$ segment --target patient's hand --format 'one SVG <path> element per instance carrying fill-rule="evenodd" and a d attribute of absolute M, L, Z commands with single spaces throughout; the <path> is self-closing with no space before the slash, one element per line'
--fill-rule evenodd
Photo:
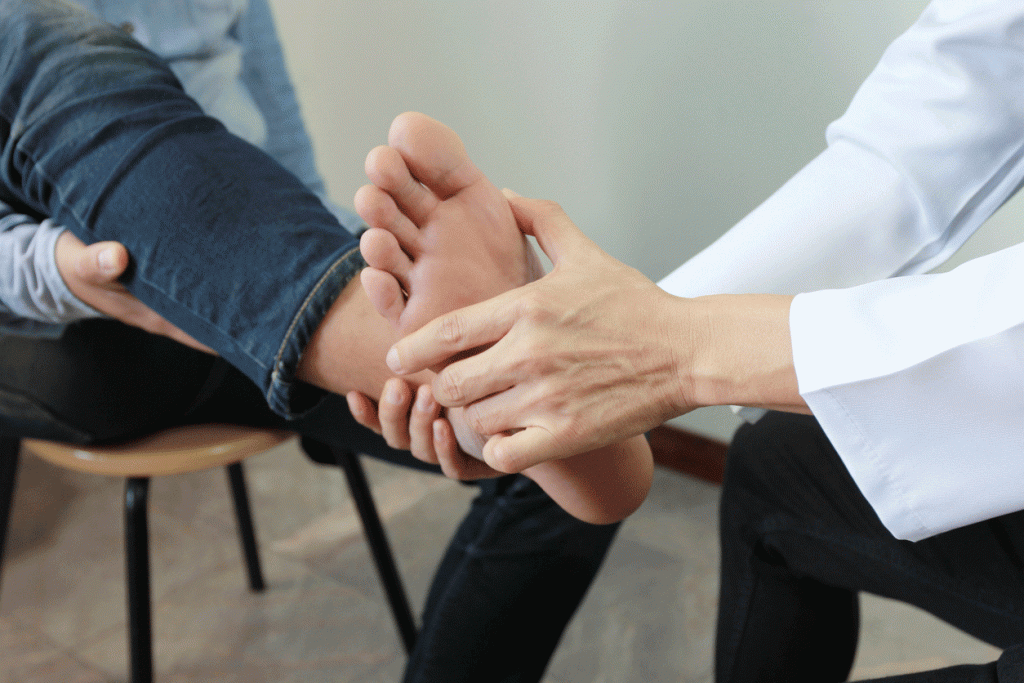
<path fill-rule="evenodd" d="M 129 264 L 129 256 L 125 247 L 117 242 L 102 242 L 86 245 L 68 231 L 64 231 L 58 238 L 55 251 L 56 265 L 69 290 L 82 301 L 103 313 L 126 324 L 140 328 L 150 333 L 162 335 L 203 352 L 214 354 L 213 350 L 200 343 L 166 320 L 135 297 L 117 281 Z"/>
<path fill-rule="evenodd" d="M 351 413 L 360 424 L 383 436 L 391 447 L 409 451 L 417 458 L 427 463 L 439 465 L 446 476 L 464 481 L 501 476 L 505 474 L 488 467 L 482 460 L 482 450 L 485 439 L 471 430 L 464 422 L 462 410 L 449 411 L 448 416 L 443 416 L 441 407 L 434 398 L 429 385 L 422 385 L 415 389 L 404 379 L 392 378 L 385 384 L 380 403 L 376 404 L 360 392 L 351 392 L 346 396 Z"/>

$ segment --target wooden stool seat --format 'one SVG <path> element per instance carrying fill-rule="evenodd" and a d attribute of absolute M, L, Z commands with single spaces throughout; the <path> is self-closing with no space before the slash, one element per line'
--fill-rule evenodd
<path fill-rule="evenodd" d="M 168 429 L 130 441 L 102 446 L 85 446 L 0 435 L 0 567 L 21 448 L 59 467 L 100 475 L 124 477 L 124 526 L 128 617 L 129 677 L 130 683 L 152 683 L 153 667 L 148 527 L 146 508 L 150 478 L 224 467 L 227 471 L 250 588 L 258 592 L 265 588 L 242 466 L 243 459 L 264 452 L 295 436 L 289 431 L 220 424 L 198 424 Z M 368 483 L 357 454 L 303 437 L 300 447 L 308 453 L 317 453 L 320 462 L 334 461 L 343 469 L 401 639 L 407 652 L 411 652 L 418 634 L 415 621 Z"/>
<path fill-rule="evenodd" d="M 128 442 L 101 446 L 84 446 L 32 439 L 22 439 L 22 446 L 35 455 L 57 466 L 89 473 L 125 477 L 150 477 L 180 474 L 229 465 L 268 450 L 293 437 L 293 433 L 287 431 L 218 424 L 202 424 L 172 428 Z"/>

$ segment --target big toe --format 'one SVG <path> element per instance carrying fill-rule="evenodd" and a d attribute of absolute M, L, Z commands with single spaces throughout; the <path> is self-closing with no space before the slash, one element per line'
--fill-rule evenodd
<path fill-rule="evenodd" d="M 389 146 L 398 151 L 414 177 L 442 199 L 452 196 L 480 179 L 482 175 L 469 158 L 461 140 L 455 132 L 435 119 L 417 112 L 407 112 L 396 117 L 389 131 Z"/>

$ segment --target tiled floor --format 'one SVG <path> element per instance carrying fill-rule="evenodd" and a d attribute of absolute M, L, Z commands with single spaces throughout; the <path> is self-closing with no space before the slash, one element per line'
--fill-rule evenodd
<path fill-rule="evenodd" d="M 337 471 L 312 466 L 290 444 L 248 461 L 248 476 L 270 589 L 262 595 L 250 596 L 245 587 L 223 472 L 216 471 L 155 481 L 150 494 L 157 672 L 159 682 L 387 682 L 399 680 L 404 659 Z M 23 459 L 0 597 L 0 683 L 111 682 L 126 680 L 119 482 L 58 471 L 35 459 Z M 716 487 L 660 470 L 648 502 L 625 524 L 597 584 L 565 637 L 547 676 L 547 683 L 710 682 L 716 583 Z M 433 568 L 472 491 L 448 481 L 367 461 L 367 468 L 414 603 L 421 604 Z M 856 673 L 859 678 L 995 657 L 997 652 L 911 609 L 876 599 L 864 599 L 864 633 Z"/>

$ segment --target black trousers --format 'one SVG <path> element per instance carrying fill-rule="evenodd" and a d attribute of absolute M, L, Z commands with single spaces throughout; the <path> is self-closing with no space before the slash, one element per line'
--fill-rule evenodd
<path fill-rule="evenodd" d="M 913 543 L 896 539 L 886 530 L 857 487 L 816 421 L 810 417 L 772 412 L 758 423 L 741 427 L 731 447 L 727 463 L 721 507 L 722 571 L 716 658 L 716 680 L 743 683 L 770 681 L 830 683 L 847 680 L 856 647 L 858 631 L 857 592 L 864 591 L 913 604 L 978 638 L 1005 650 L 997 662 L 883 679 L 895 682 L 1024 682 L 1024 513 L 1015 513 Z"/>
<path fill-rule="evenodd" d="M 46 340 L 0 334 L 0 435 L 44 438 L 86 443 L 120 440 L 182 423 L 219 422 L 286 428 L 328 446 L 348 449 L 403 466 L 438 471 L 402 451 L 393 450 L 378 436 L 354 422 L 342 397 L 331 395 L 303 418 L 289 422 L 270 410 L 257 385 L 224 361 L 113 321 L 93 320 L 72 325 L 60 339 Z M 482 683 L 488 681 L 516 683 L 539 681 L 564 629 L 588 589 L 614 537 L 618 525 L 596 526 L 580 522 L 560 509 L 537 485 L 517 475 L 477 482 L 480 491 L 451 542 L 431 585 L 420 633 L 406 673 L 405 681 Z"/>

